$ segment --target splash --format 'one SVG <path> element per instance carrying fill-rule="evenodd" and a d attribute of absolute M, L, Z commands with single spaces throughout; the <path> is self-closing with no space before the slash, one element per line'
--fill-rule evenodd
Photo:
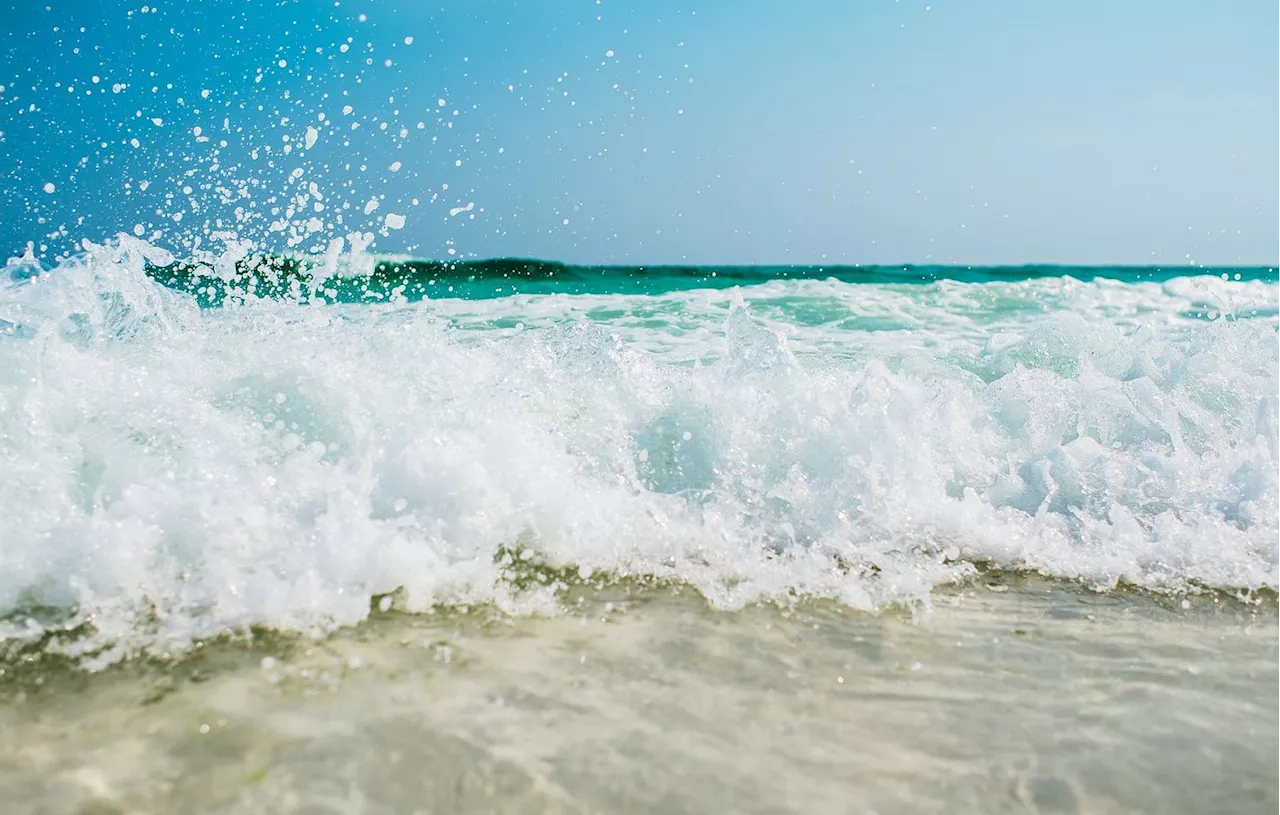
<path fill-rule="evenodd" d="M 690 584 L 719 608 L 812 595 L 870 610 L 897 603 L 927 604 L 932 589 L 988 565 L 1083 581 L 1104 590 L 1122 583 L 1160 590 L 1277 589 L 1277 350 L 1274 282 L 1198 278 L 1142 284 L 1053 278 L 979 284 L 853 285 L 836 281 L 774 281 L 734 292 L 696 289 L 653 295 L 518 296 L 483 301 L 425 300 L 357 305 L 249 293 L 217 309 L 153 279 L 173 257 L 143 241 L 124 236 L 46 269 L 31 255 L 10 261 L 0 288 L 0 449 L 6 476 L 0 495 L 0 624 L 9 640 L 32 641 L 74 628 L 77 636 L 46 645 L 100 666 L 139 653 L 176 653 L 203 638 L 256 626 L 316 634 L 363 620 L 375 598 L 394 593 L 406 610 L 492 602 L 514 613 L 554 611 L 554 585 L 511 579 L 521 559 L 560 576 L 635 575 Z M 1206 298 L 1255 318 L 1204 320 L 1186 309 Z M 234 246 L 209 267 L 244 259 Z"/>

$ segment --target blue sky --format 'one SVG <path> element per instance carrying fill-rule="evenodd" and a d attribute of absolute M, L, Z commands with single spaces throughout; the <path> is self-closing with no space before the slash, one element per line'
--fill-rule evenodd
<path fill-rule="evenodd" d="M 685 263 L 1144 263 L 1273 264 L 1277 261 L 1278 23 L 1274 1 L 1029 3 L 1024 0 L 810 2 L 500 2 L 286 2 L 162 0 L 159 4 L 12 0 L 0 52 L 0 250 L 15 254 L 30 241 L 46 256 L 123 231 L 184 249 L 216 248 L 232 234 L 267 247 L 318 251 L 331 237 L 369 231 L 378 250 L 439 257 L 530 256 L 581 262 Z"/>

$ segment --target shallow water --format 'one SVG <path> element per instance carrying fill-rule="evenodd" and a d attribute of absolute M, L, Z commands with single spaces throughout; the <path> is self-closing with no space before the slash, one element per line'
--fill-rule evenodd
<path fill-rule="evenodd" d="M 871 615 L 820 601 L 719 612 L 686 588 L 624 586 L 572 594 L 569 612 L 550 618 L 510 618 L 491 608 L 429 615 L 384 614 L 323 642 L 281 639 L 209 644 L 179 662 L 131 664 L 95 676 L 39 664 L 8 672 L 0 705 L 0 797 L 19 813 L 777 812 L 1274 812 L 1277 805 L 1277 614 L 1273 599 L 1249 606 L 1217 595 L 1177 599 L 1125 592 L 1098 594 L 1067 584 L 994 574 L 936 594 L 933 611 L 913 620 L 906 612 Z"/>

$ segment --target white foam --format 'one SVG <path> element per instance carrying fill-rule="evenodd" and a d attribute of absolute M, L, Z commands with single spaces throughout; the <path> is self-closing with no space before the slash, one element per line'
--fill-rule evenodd
<path fill-rule="evenodd" d="M 548 608 L 546 593 L 520 598 L 501 579 L 497 548 L 523 539 L 549 561 L 595 572 L 645 573 L 690 582 L 721 608 L 802 594 L 830 597 L 863 609 L 919 600 L 981 561 L 1109 586 L 1277 588 L 1277 346 L 1275 317 L 1210 322 L 1182 317 L 1189 304 L 1211 296 L 1276 312 L 1276 284 L 1199 281 L 1136 285 L 1048 281 L 986 286 L 876 287 L 817 282 L 765 284 L 745 291 L 750 310 L 726 292 L 687 292 L 655 298 L 523 296 L 483 302 L 440 301 L 398 306 L 325 307 L 271 301 L 205 311 L 143 275 L 144 258 L 166 263 L 165 252 L 125 237 L 45 271 L 30 257 L 11 262 L 0 290 L 0 449 L 6 476 L 0 495 L 0 610 L 9 614 L 4 636 L 35 637 L 44 629 L 11 611 L 39 604 L 74 610 L 68 623 L 91 622 L 98 633 L 77 643 L 105 662 L 142 650 L 173 651 L 203 637 L 256 624 L 292 631 L 323 631 L 364 618 L 372 596 L 403 587 L 409 608 L 495 601 L 514 611 Z M 831 319 L 785 319 L 819 304 Z"/>

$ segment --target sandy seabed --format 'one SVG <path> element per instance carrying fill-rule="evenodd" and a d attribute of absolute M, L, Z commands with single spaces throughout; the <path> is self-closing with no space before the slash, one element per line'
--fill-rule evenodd
<path fill-rule="evenodd" d="M 50 664 L 10 666 L 0 683 L 0 797 L 10 813 L 265 813 L 984 812 L 1276 812 L 1278 798 L 1277 612 L 1274 597 L 1250 604 L 1217 595 L 1170 597 L 1121 591 L 1102 595 L 1062 582 L 989 575 L 965 586 L 935 592 L 931 612 L 864 614 L 823 602 L 716 612 L 689 589 L 617 586 L 570 599 L 570 611 L 556 617 L 509 619 L 489 609 L 421 615 L 385 614 L 320 642 L 268 637 L 212 644 L 175 663 L 131 663 L 93 676 Z"/>

